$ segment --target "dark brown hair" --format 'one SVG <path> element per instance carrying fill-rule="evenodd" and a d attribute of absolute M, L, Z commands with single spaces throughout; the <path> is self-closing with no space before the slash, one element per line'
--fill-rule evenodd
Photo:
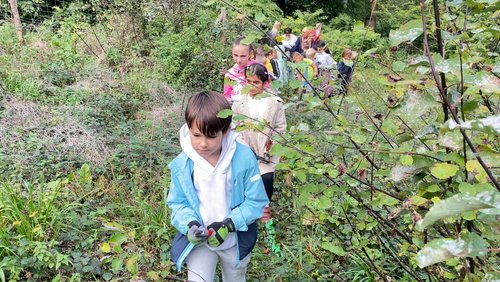
<path fill-rule="evenodd" d="M 194 123 L 198 127 L 202 134 L 208 137 L 213 137 L 217 135 L 219 131 L 226 133 L 230 127 L 232 120 L 232 116 L 228 116 L 227 118 L 221 118 L 217 117 L 219 112 L 225 109 L 231 109 L 231 105 L 222 94 L 211 91 L 205 91 L 193 95 L 189 100 L 185 112 L 185 119 L 188 126 L 191 129 Z"/>

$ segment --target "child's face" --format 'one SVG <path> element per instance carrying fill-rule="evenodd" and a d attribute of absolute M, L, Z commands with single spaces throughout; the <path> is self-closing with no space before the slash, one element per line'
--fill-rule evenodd
<path fill-rule="evenodd" d="M 233 45 L 232 52 L 233 59 L 235 63 L 241 67 L 245 67 L 248 65 L 249 61 L 250 53 L 250 49 L 248 45 Z"/>
<path fill-rule="evenodd" d="M 251 87 L 249 91 L 249 95 L 252 97 L 254 97 L 259 94 L 263 92 L 264 86 L 264 82 L 261 80 L 260 80 L 258 76 L 254 74 L 253 74 L 247 77 L 247 83 L 251 85 Z"/>
<path fill-rule="evenodd" d="M 261 64 L 265 64 L 266 62 L 266 56 L 263 54 L 256 54 L 255 59 L 255 61 Z"/>
<path fill-rule="evenodd" d="M 303 60 L 303 56 L 299 54 L 294 54 L 292 58 L 293 62 L 299 62 Z"/>
<path fill-rule="evenodd" d="M 216 164 L 219 158 L 221 151 L 222 145 L 222 141 L 225 135 L 222 131 L 219 131 L 216 136 L 210 137 L 204 135 L 200 130 L 194 121 L 189 130 L 191 142 L 192 146 L 198 154 L 210 163 L 214 165 Z"/>

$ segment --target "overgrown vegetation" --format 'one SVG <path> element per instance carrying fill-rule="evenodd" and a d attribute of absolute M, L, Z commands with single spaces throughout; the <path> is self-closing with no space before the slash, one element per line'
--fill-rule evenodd
<path fill-rule="evenodd" d="M 223 1 L 147 1 L 140 5 L 135 1 L 55 1 L 57 9 L 45 1 L 19 1 L 22 16 L 32 19 L 23 46 L 16 39 L 14 27 L 6 21 L 0 23 L 0 281 L 108 281 L 112 280 L 157 281 L 182 278 L 170 262 L 169 247 L 173 231 L 163 197 L 169 178 L 166 164 L 179 152 L 177 132 L 183 122 L 182 109 L 191 92 L 203 89 L 221 90 L 224 70 L 232 64 L 230 52 L 232 38 L 243 32 L 256 40 L 263 35 L 253 26 L 270 26 L 277 19 L 298 32 L 303 26 L 324 22 L 322 37 L 338 61 L 342 48 L 350 47 L 360 52 L 350 94 L 325 100 L 312 93 L 297 95 L 299 84 L 292 80 L 281 92 L 286 100 L 288 131 L 274 141 L 273 152 L 281 156 L 271 224 L 260 224 L 260 237 L 248 272 L 249 281 L 499 281 L 498 257 L 500 196 L 498 187 L 500 118 L 499 112 L 498 1 L 421 1 L 379 2 L 373 11 L 377 18 L 375 29 L 366 27 L 372 7 L 353 6 L 352 11 L 313 10 L 311 3 L 296 2 L 296 11 L 280 11 L 283 0 L 271 5 L 263 1 L 242 1 L 235 6 L 243 8 L 244 16 Z M 8 7 L 1 2 L 0 15 L 8 15 Z M 352 14 L 357 9 L 365 9 L 359 18 Z"/>

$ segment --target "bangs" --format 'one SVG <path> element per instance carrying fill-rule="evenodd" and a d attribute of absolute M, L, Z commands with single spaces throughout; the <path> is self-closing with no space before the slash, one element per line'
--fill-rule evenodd
<path fill-rule="evenodd" d="M 214 137 L 218 135 L 219 131 L 226 132 L 229 128 L 232 120 L 232 116 L 228 116 L 227 118 L 221 118 L 217 117 L 218 113 L 222 110 L 231 108 L 229 102 L 225 99 L 223 95 L 215 92 L 201 92 L 191 98 L 186 109 L 185 116 L 186 122 L 189 128 L 196 126 L 202 134 L 208 137 Z"/>
<path fill-rule="evenodd" d="M 216 137 L 223 126 L 223 124 L 220 119 L 213 115 L 208 115 L 204 117 L 203 117 L 201 113 L 200 114 L 192 123 L 194 125 L 199 129 L 202 134 L 206 136 L 211 138 Z"/>

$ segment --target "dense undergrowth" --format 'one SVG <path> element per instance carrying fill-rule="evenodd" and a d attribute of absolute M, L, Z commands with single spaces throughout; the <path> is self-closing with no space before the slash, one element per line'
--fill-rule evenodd
<path fill-rule="evenodd" d="M 361 51 L 349 95 L 323 100 L 311 94 L 298 96 L 295 82 L 283 89 L 289 132 L 277 138 L 272 152 L 283 156 L 276 182 L 277 190 L 272 209 L 273 224 L 259 224 L 260 234 L 248 271 L 249 281 L 498 281 L 499 200 L 495 185 L 476 158 L 480 157 L 498 180 L 498 130 L 499 92 L 497 47 L 492 40 L 498 41 L 497 27 L 491 20 L 498 1 L 471 1 L 467 5 L 454 1 L 440 8 L 445 15 L 447 58 L 437 57 L 437 45 L 432 43 L 434 66 L 426 57 L 419 15 L 390 16 L 386 6 L 381 10 L 391 21 L 382 22 L 392 29 L 389 39 L 344 15 L 324 25 L 323 36 L 329 43 L 334 56 L 347 46 Z M 185 277 L 175 271 L 168 250 L 175 230 L 169 224 L 169 212 L 163 202 L 169 179 L 167 164 L 180 151 L 177 133 L 183 121 L 182 110 L 190 94 L 201 89 L 221 90 L 223 70 L 231 65 L 230 42 L 237 33 L 259 34 L 248 20 L 228 7 L 226 19 L 214 24 L 224 3 L 215 1 L 204 7 L 189 1 L 172 10 L 151 1 L 139 11 L 134 3 L 115 1 L 123 9 L 91 11 L 75 2 L 27 32 L 24 46 L 16 38 L 14 28 L 7 22 L 0 23 L 0 281 L 108 281 L 112 280 L 159 281 Z M 262 1 L 243 1 L 252 19 L 270 23 L 280 16 L 278 8 L 262 10 Z M 296 30 L 324 19 L 320 12 L 301 12 L 281 20 Z M 444 113 L 438 87 L 429 69 L 433 67 L 446 76 L 451 107 Z M 459 109 L 461 122 L 473 120 L 471 128 L 463 127 L 475 146 L 470 148 L 449 120 L 454 109 Z M 467 20 L 470 31 L 453 29 Z M 432 19 L 431 6 L 423 14 Z M 411 2 L 407 11 L 419 11 Z"/>

